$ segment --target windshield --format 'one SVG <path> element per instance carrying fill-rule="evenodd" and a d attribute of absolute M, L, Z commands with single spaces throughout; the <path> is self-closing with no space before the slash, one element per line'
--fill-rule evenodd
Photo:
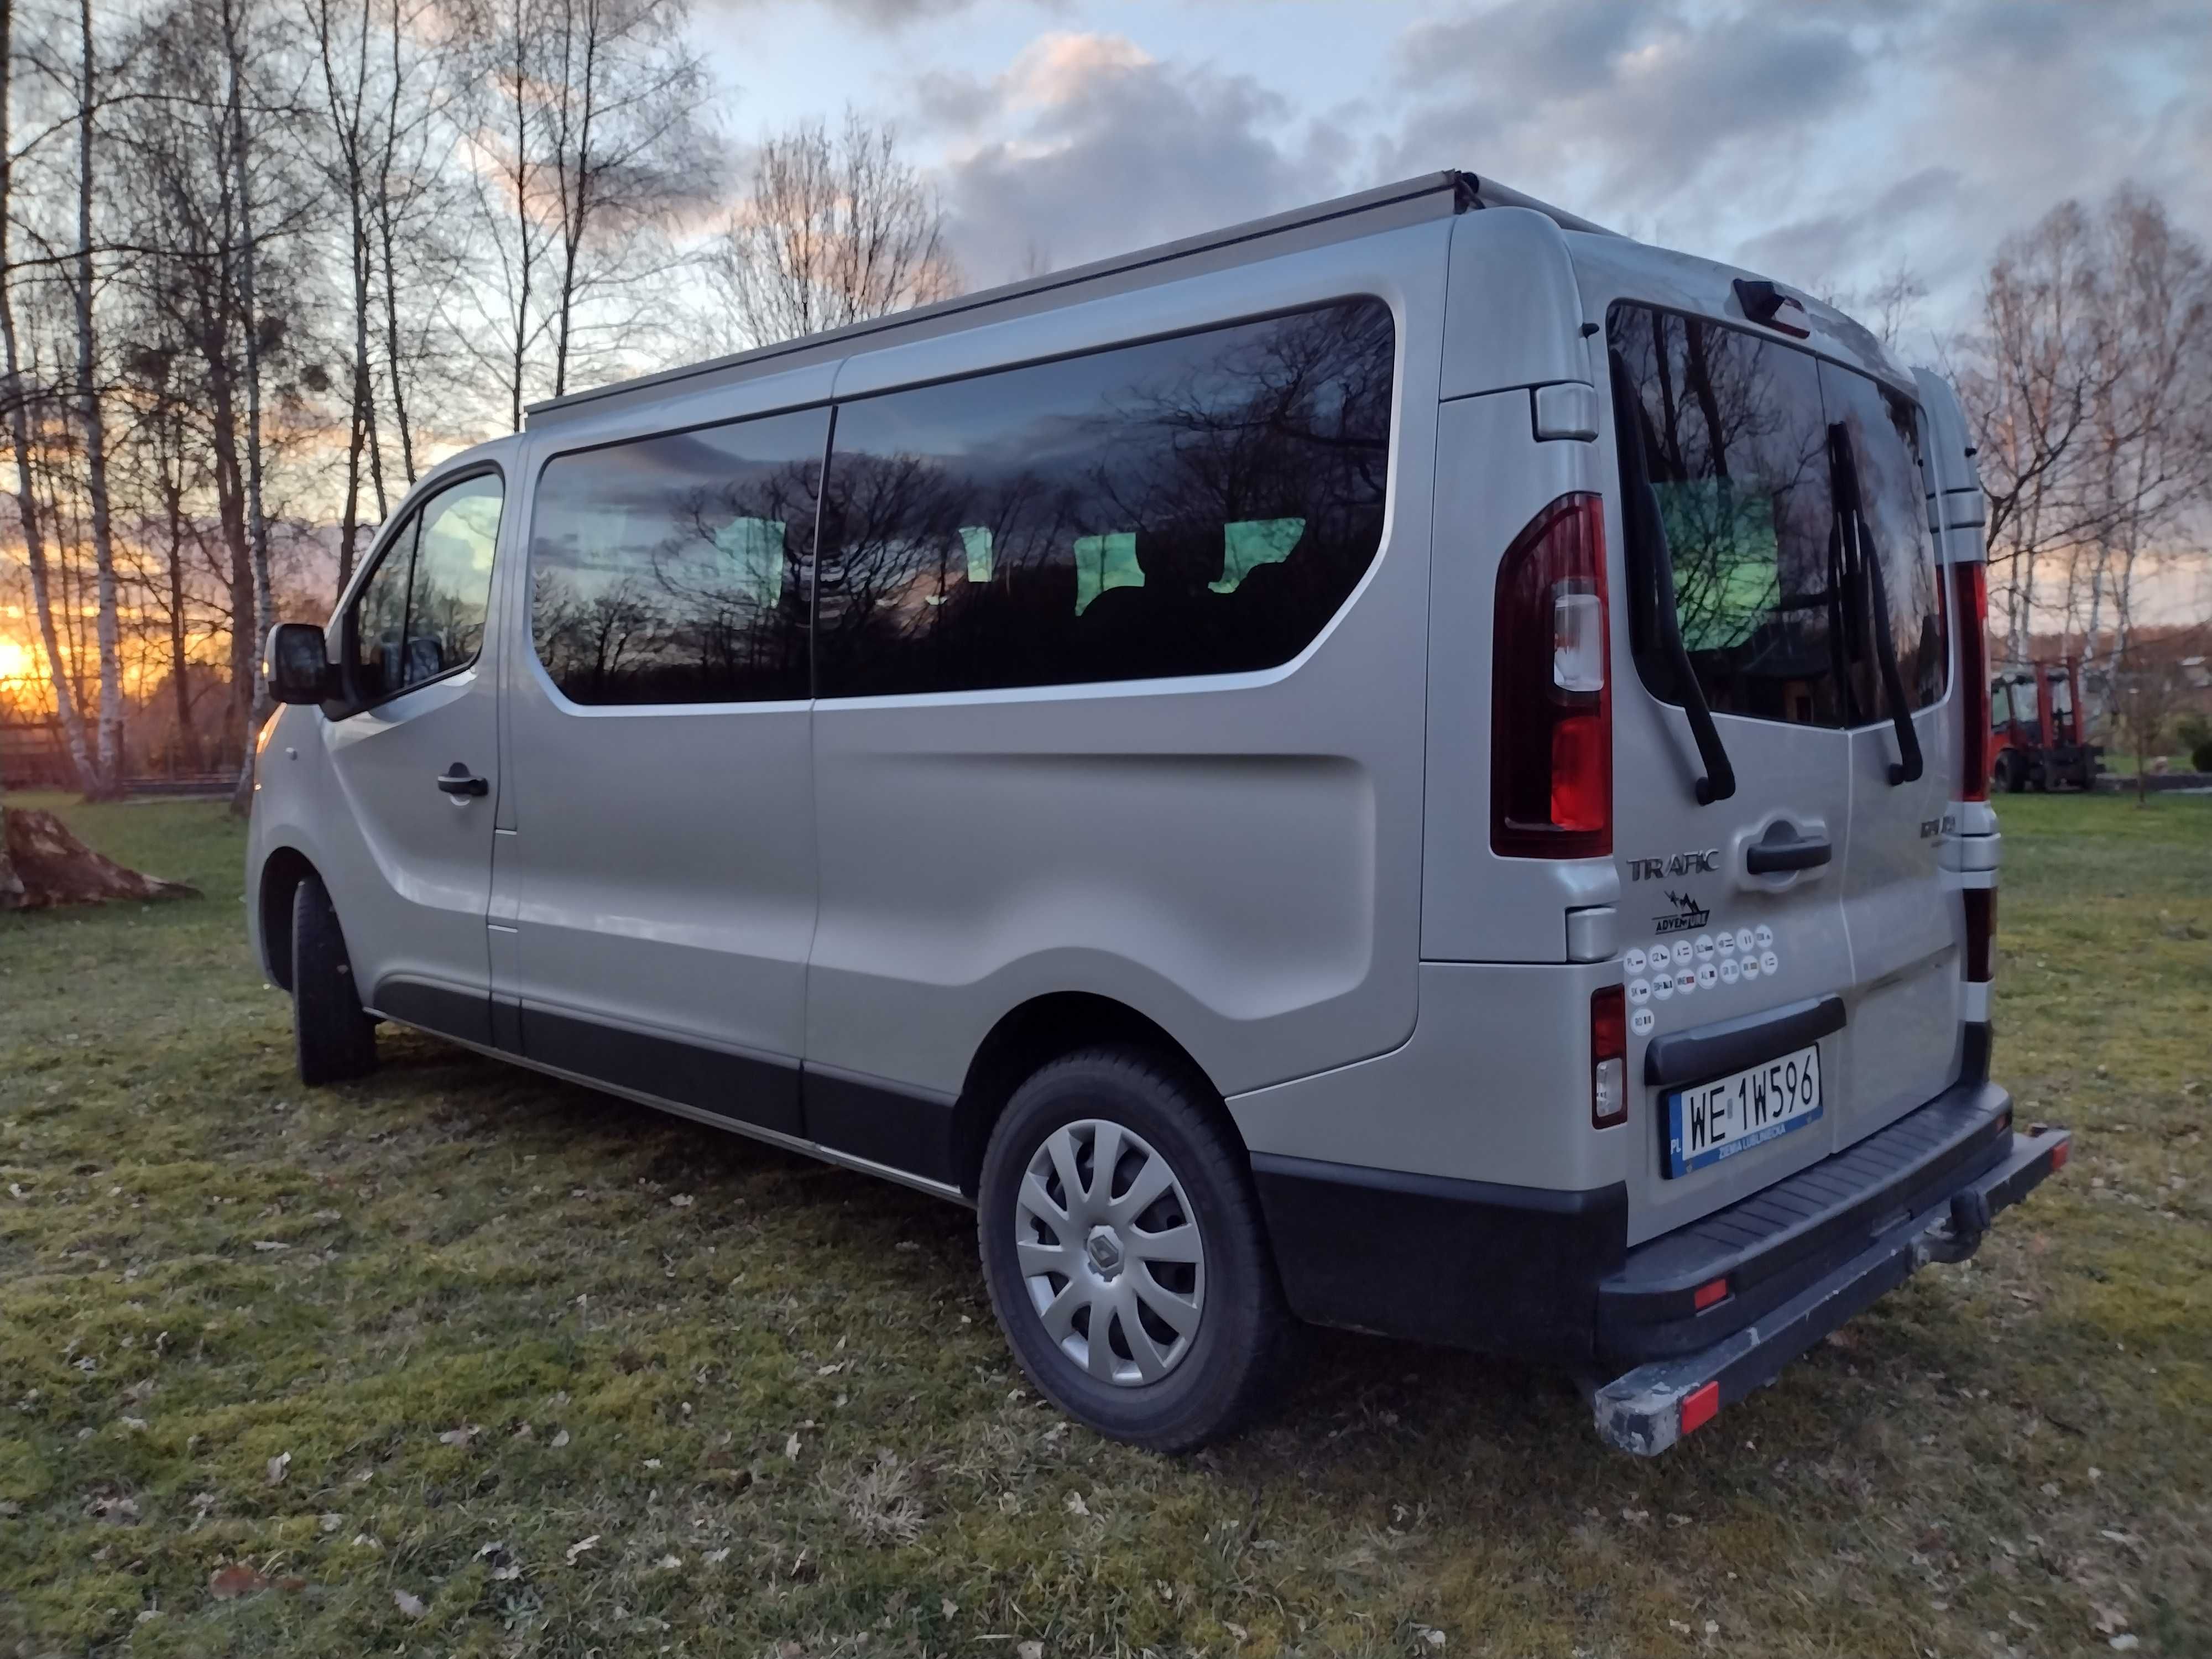
<path fill-rule="evenodd" d="M 1875 605 L 1882 601 L 1906 708 L 1929 707 L 1943 695 L 1946 658 L 1941 592 L 1926 526 L 1916 407 L 1868 377 L 1746 331 L 1625 302 L 1610 308 L 1607 332 L 1613 363 L 1641 418 L 1620 441 L 1640 442 L 1673 568 L 1677 624 L 1696 683 L 1713 712 L 1811 726 L 1855 726 L 1888 718 Z M 1682 702 L 1659 612 L 1658 550 L 1630 538 L 1630 611 L 1632 644 L 1645 686 L 1665 701 Z M 1857 477 L 1867 533 L 1849 542 L 1838 534 L 1830 428 L 1844 434 Z M 1859 545 L 1881 563 L 1879 578 L 1850 564 Z"/>

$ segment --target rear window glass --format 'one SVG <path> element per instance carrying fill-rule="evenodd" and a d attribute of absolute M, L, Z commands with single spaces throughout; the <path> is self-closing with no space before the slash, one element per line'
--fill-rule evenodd
<path fill-rule="evenodd" d="M 819 696 L 943 691 L 1249 671 L 1287 662 L 1315 638 L 1346 600 L 1379 549 L 1385 506 L 1394 359 L 1392 314 L 1382 301 L 1361 298 L 1286 315 L 842 403 L 837 409 L 823 517 L 815 641 Z"/>
<path fill-rule="evenodd" d="M 1656 524 L 1665 547 L 1632 533 L 1629 549 L 1631 640 L 1642 678 L 1654 695 L 1679 702 L 1683 695 L 1666 641 L 1661 557 L 1671 559 L 1676 626 L 1700 690 L 1715 713 L 1826 726 L 1856 726 L 1888 717 L 1879 619 L 1886 617 L 1903 702 L 1916 709 L 1941 699 L 1946 657 L 1939 587 L 1926 529 L 1915 406 L 1871 380 L 1762 336 L 1647 307 L 1613 306 L 1607 330 L 1613 369 L 1638 414 L 1637 430 L 1621 432 L 1624 481 L 1647 481 L 1656 513 L 1624 514 L 1629 525 Z M 1835 511 L 1844 456 L 1856 474 L 1864 533 L 1846 539 Z"/>

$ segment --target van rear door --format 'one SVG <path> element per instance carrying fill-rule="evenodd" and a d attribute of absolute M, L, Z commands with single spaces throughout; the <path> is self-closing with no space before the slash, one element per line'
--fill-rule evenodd
<path fill-rule="evenodd" d="M 1889 1122 L 1937 1093 L 1959 1076 L 1960 1030 L 1955 990 L 1963 912 L 1938 868 L 1959 776 L 1954 723 L 1943 716 L 1949 654 L 1943 592 L 1927 524 L 1928 478 L 1919 411 L 1911 400 L 1867 375 L 1824 362 L 1820 368 L 1825 413 L 1841 441 L 1846 438 L 1863 506 L 1863 554 L 1868 577 L 1862 597 L 1887 607 L 1887 628 L 1870 630 L 1871 679 L 1885 714 L 1899 700 L 1910 714 L 1911 753 L 1893 716 L 1850 732 L 1850 814 L 1841 887 L 1852 952 L 1854 983 L 1844 1049 L 1851 1089 L 1849 1115 L 1837 1127 L 1844 1142 Z"/>
<path fill-rule="evenodd" d="M 1936 867 L 1951 769 L 1935 718 L 1909 718 L 1942 696 L 1947 648 L 1918 466 L 1914 406 L 1869 338 L 1793 309 L 1789 333 L 1751 322 L 1723 269 L 1609 239 L 1573 237 L 1587 321 L 1601 330 L 1611 386 L 1609 533 L 1620 552 L 1615 634 L 1616 854 L 1621 866 L 1631 1076 L 1644 1085 L 1631 1121 L 1648 1126 L 1630 1168 L 1632 1243 L 1672 1229 L 1832 1154 L 1940 1091 L 1957 1054 L 1952 915 Z"/>

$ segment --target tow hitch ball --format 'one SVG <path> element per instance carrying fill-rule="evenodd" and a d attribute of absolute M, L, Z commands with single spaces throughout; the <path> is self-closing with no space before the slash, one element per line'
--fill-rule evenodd
<path fill-rule="evenodd" d="M 1925 1260 L 1952 1262 L 1965 1261 L 1977 1251 L 1991 1220 L 1986 1194 L 1971 1188 L 1955 1194 L 1951 1197 L 1948 1218 L 1929 1226 L 1919 1242 Z"/>

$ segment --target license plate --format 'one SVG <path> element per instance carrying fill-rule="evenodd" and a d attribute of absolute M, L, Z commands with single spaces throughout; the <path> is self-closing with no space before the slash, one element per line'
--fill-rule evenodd
<path fill-rule="evenodd" d="M 1820 1117 L 1822 1107 L 1818 1045 L 1808 1047 L 1741 1072 L 1666 1094 L 1668 1176 L 1674 1178 L 1723 1160 L 1801 1127 Z"/>

